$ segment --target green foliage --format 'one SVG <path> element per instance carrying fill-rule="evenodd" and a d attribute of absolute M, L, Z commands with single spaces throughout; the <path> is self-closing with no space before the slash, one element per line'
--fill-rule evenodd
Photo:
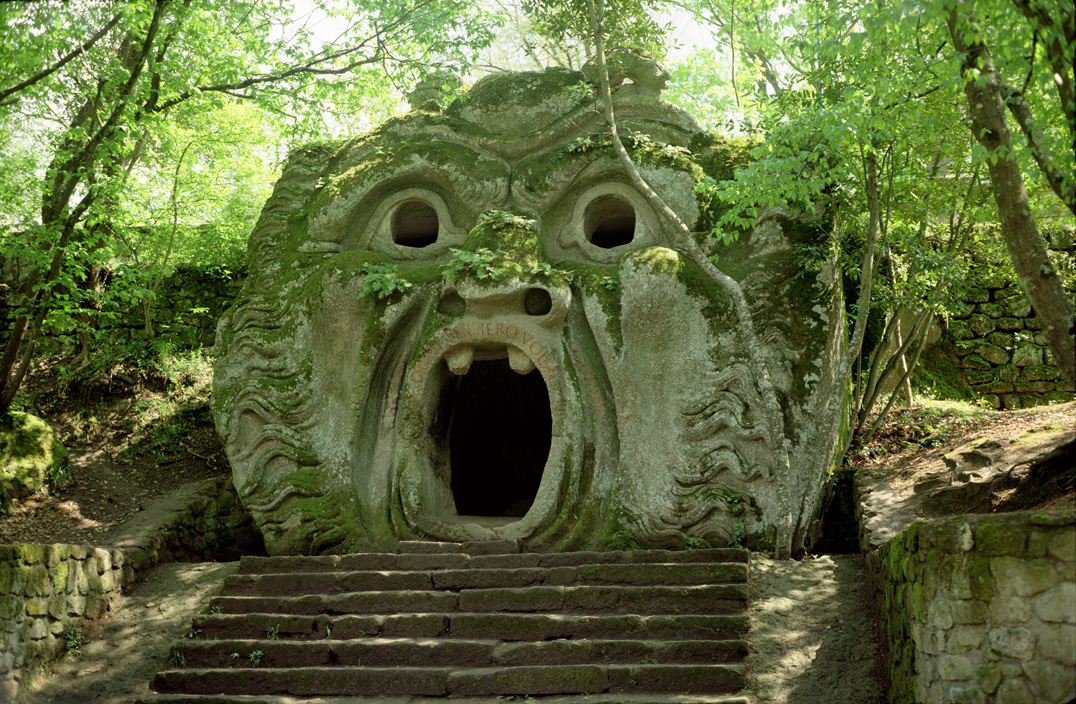
<path fill-rule="evenodd" d="M 480 280 L 491 281 L 500 277 L 503 272 L 501 258 L 498 253 L 486 248 L 477 248 L 474 252 L 451 247 L 453 258 L 444 268 L 445 277 L 450 281 L 455 281 L 461 274 L 466 273 Z"/>
<path fill-rule="evenodd" d="M 295 15 L 289 3 L 251 3 L 239 0 L 210 0 L 194 3 L 1 3 L 0 13 L 0 258 L 18 268 L 17 293 L 9 299 L 15 316 L 31 323 L 15 336 L 0 373 L 0 411 L 9 407 L 21 377 L 10 372 L 33 354 L 33 341 L 44 323 L 63 332 L 85 327 L 101 292 L 79 286 L 91 267 L 125 265 L 132 273 L 128 295 L 149 301 L 167 266 L 194 260 L 233 270 L 242 262 L 243 243 L 289 141 L 327 135 L 338 128 L 352 132 L 387 114 L 396 103 L 395 82 L 411 83 L 418 77 L 443 68 L 464 69 L 491 37 L 489 17 L 479 6 L 439 0 L 354 0 L 345 7 L 329 0 L 315 0 L 309 13 Z M 335 23 L 328 42 L 314 29 L 320 23 Z"/>
<path fill-rule="evenodd" d="M 381 301 L 389 299 L 398 294 L 404 294 L 412 288 L 413 284 L 405 279 L 398 268 L 392 264 L 364 264 L 359 271 L 365 276 L 363 287 L 359 294 L 359 298 L 371 298 Z"/>
<path fill-rule="evenodd" d="M 85 636 L 79 627 L 74 629 L 69 629 L 64 631 L 65 654 L 69 655 L 73 657 L 77 657 L 81 655 L 81 648 L 85 642 Z"/>
<path fill-rule="evenodd" d="M 734 548 L 745 548 L 744 541 L 746 533 L 746 524 L 744 521 L 740 521 L 735 525 L 732 533 L 730 536 L 728 546 Z"/>
<path fill-rule="evenodd" d="M 661 25 L 649 12 L 651 4 L 641 0 L 594 0 L 596 6 L 605 10 L 602 23 L 605 45 L 609 47 L 621 46 L 641 48 L 660 59 L 665 53 L 664 37 L 670 29 L 670 24 Z M 584 47 L 587 58 L 591 56 L 592 40 L 587 0 L 570 0 L 554 2 L 547 0 L 522 0 L 521 4 L 535 34 L 556 44 L 575 43 Z"/>
<path fill-rule="evenodd" d="M 169 666 L 175 668 L 186 668 L 186 660 L 184 654 L 177 650 L 173 650 L 169 658 Z"/>
<path fill-rule="evenodd" d="M 497 231 L 509 227 L 522 228 L 531 232 L 536 232 L 536 224 L 533 219 L 507 211 L 501 210 L 487 210 L 480 216 L 478 224 L 489 224 L 493 230 Z"/>

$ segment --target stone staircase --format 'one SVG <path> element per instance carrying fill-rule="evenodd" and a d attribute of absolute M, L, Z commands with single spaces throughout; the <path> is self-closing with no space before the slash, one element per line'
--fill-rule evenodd
<path fill-rule="evenodd" d="M 747 698 L 734 694 L 745 685 L 742 661 L 746 655 L 748 552 L 740 550 L 520 553 L 514 540 L 474 543 L 403 542 L 396 553 L 368 553 L 339 556 L 243 558 L 239 573 L 227 579 L 223 595 L 212 599 L 210 613 L 194 618 L 190 636 L 174 646 L 169 669 L 159 672 L 141 703 L 194 702 L 205 704 L 320 702 L 336 704 L 406 704 L 452 700 L 485 703 L 538 700 L 552 704 L 747 704 Z"/>

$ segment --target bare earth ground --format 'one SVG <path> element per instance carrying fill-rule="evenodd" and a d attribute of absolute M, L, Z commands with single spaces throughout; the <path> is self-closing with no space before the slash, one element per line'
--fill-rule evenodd
<path fill-rule="evenodd" d="M 779 704 L 884 704 L 885 692 L 880 660 L 881 650 L 875 630 L 871 591 L 863 573 L 863 561 L 859 555 L 828 555 L 797 561 L 777 561 L 754 552 L 751 557 L 751 653 L 748 659 L 748 692 L 755 701 Z"/>
<path fill-rule="evenodd" d="M 131 382 L 122 377 L 116 387 L 88 389 L 80 403 L 47 403 L 39 399 L 57 397 L 47 378 L 37 380 L 38 402 L 30 410 L 50 421 L 72 452 L 70 480 L 56 490 L 17 502 L 0 521 L 0 542 L 64 542 L 104 544 L 148 501 L 187 483 L 228 473 L 205 403 L 208 386 L 203 379 L 177 408 L 175 391 L 148 375 Z M 749 693 L 756 701 L 795 704 L 880 704 L 884 699 L 879 640 L 874 630 L 873 604 L 859 555 L 809 556 L 801 561 L 778 561 L 752 554 L 752 652 L 748 659 Z M 234 570 L 233 564 L 164 565 L 128 597 L 123 609 L 82 647 L 80 657 L 67 656 L 38 673 L 20 699 L 23 704 L 94 702 L 113 704 L 129 702 L 146 691 L 151 676 L 167 661 L 170 644 L 186 630 L 191 617 Z M 1015 412 L 981 411 L 964 406 L 955 413 L 933 404 L 892 414 L 873 442 L 849 463 L 900 497 L 913 492 L 916 482 L 940 474 L 947 455 L 980 448 L 992 458 L 993 471 L 1013 474 L 1018 464 L 1071 436 L 1076 424 L 1076 403 Z M 881 505 L 878 511 L 901 513 L 892 526 L 928 513 L 928 508 L 904 500 Z M 1068 507 L 1076 504 L 1070 485 L 1038 497 L 1033 507 Z M 1002 508 L 1012 489 L 990 494 L 989 510 Z M 954 467 L 949 475 L 983 473 L 984 467 Z M 965 485 L 977 480 L 976 475 L 960 479 Z"/>

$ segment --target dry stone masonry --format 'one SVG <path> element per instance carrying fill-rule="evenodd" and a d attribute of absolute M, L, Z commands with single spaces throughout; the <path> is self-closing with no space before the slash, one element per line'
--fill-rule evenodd
<path fill-rule="evenodd" d="M 913 525 L 867 556 L 880 587 L 882 628 L 889 651 L 890 702 L 1009 704 L 1066 704 L 1076 698 L 1076 512 L 1030 512 L 961 516 Z"/>
<path fill-rule="evenodd" d="M 1008 261 L 990 266 L 984 255 L 978 255 L 977 267 L 972 271 L 972 285 L 965 296 L 959 313 L 949 320 L 948 335 L 953 341 L 961 370 L 972 391 L 986 399 L 996 408 L 1012 409 L 1073 400 L 1074 385 L 1064 378 L 1054 363 L 1051 352 L 1028 300 L 1016 283 Z M 1070 293 L 1076 292 L 1076 266 L 1072 227 L 1057 226 L 1046 233 L 1057 268 Z"/>
<path fill-rule="evenodd" d="M 836 384 L 834 359 L 841 349 L 845 325 L 832 266 L 814 274 L 796 266 L 796 247 L 825 239 L 828 220 L 782 211 L 764 212 L 753 229 L 719 252 L 719 265 L 745 290 L 759 343 L 749 338 L 728 293 L 677 247 L 676 230 L 632 184 L 611 147 L 592 87 L 579 72 L 552 68 L 542 73 L 491 74 L 447 107 L 427 100 L 413 112 L 349 142 L 310 145 L 293 153 L 249 240 L 250 270 L 236 305 L 219 322 L 213 408 L 240 495 L 263 533 L 270 554 L 344 553 L 370 547 L 390 548 L 399 540 L 521 540 L 531 550 L 724 545 L 736 533 L 758 547 L 786 545 L 810 532 L 836 439 L 816 432 Z M 651 60 L 638 57 L 613 99 L 622 130 L 646 180 L 701 239 L 720 214 L 720 205 L 700 200 L 693 188 L 707 176 L 727 180 L 741 154 L 733 144 L 705 133 L 689 115 L 657 99 L 663 76 Z"/>

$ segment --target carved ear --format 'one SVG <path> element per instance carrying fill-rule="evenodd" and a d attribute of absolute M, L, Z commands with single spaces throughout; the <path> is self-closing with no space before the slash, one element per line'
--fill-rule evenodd
<path fill-rule="evenodd" d="M 656 97 L 666 88 L 670 75 L 657 61 L 644 50 L 622 47 L 618 47 L 606 53 L 606 61 L 611 89 L 615 90 L 621 87 L 625 80 L 630 80 L 638 92 Z M 585 78 L 591 84 L 600 85 L 599 65 L 596 59 L 592 59 L 581 68 Z"/>

